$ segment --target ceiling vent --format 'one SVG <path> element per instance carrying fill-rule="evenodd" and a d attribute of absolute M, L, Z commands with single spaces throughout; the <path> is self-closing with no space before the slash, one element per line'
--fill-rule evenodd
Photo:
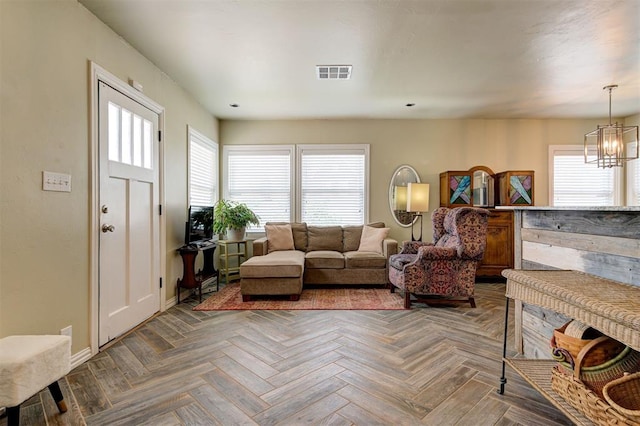
<path fill-rule="evenodd" d="M 350 79 L 352 70 L 352 65 L 317 65 L 316 68 L 317 78 L 320 80 L 346 80 Z"/>

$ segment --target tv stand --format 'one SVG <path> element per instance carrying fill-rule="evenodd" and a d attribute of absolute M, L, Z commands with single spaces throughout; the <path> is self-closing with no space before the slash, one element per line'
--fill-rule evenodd
<path fill-rule="evenodd" d="M 199 292 L 199 299 L 202 303 L 202 287 L 204 283 L 215 278 L 216 280 L 216 290 L 219 290 L 218 285 L 219 281 L 218 272 L 215 268 L 214 261 L 214 253 L 218 242 L 212 241 L 195 244 L 189 244 L 181 247 L 177 250 L 181 256 L 183 263 L 183 274 L 182 279 L 177 278 L 177 303 L 180 303 L 180 288 L 191 289 L 198 288 Z M 203 252 L 203 270 L 195 272 L 195 264 L 196 258 L 199 252 Z"/>

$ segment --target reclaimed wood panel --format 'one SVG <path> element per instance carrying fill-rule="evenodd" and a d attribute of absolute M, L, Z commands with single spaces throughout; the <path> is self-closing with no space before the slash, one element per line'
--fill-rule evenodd
<path fill-rule="evenodd" d="M 514 264 L 517 269 L 541 270 L 562 269 L 575 270 L 633 285 L 640 286 L 640 212 L 634 209 L 606 210 L 592 209 L 573 210 L 555 209 L 551 206 L 549 210 L 521 208 L 515 210 L 515 240 L 514 249 L 516 257 Z M 516 309 L 515 343 L 517 351 L 531 357 L 545 352 L 544 348 L 548 325 L 545 319 L 551 318 L 555 313 L 549 310 L 539 308 L 534 310 L 524 306 L 522 313 Z"/>
<path fill-rule="evenodd" d="M 640 227 L 640 216 L 638 212 L 624 211 L 553 210 L 522 210 L 522 228 L 544 229 L 570 233 L 638 239 L 638 231 Z"/>

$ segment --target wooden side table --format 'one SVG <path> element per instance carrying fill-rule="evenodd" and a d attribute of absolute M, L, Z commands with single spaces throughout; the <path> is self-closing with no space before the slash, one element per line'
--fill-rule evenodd
<path fill-rule="evenodd" d="M 236 241 L 226 240 L 219 240 L 218 244 L 220 248 L 219 257 L 219 270 L 221 278 L 224 277 L 224 282 L 228 283 L 234 280 L 240 279 L 240 265 L 247 260 L 247 240 L 240 240 Z"/>
<path fill-rule="evenodd" d="M 182 258 L 183 264 L 183 277 L 177 279 L 177 303 L 180 303 L 180 288 L 191 289 L 198 288 L 199 292 L 199 300 L 202 301 L 202 287 L 204 283 L 215 278 L 218 287 L 218 272 L 215 268 L 214 263 L 214 253 L 218 243 L 214 242 L 208 242 L 200 245 L 190 244 L 181 247 L 178 251 Z M 202 270 L 198 272 L 195 271 L 195 264 L 196 258 L 199 252 L 203 253 L 204 261 Z"/>

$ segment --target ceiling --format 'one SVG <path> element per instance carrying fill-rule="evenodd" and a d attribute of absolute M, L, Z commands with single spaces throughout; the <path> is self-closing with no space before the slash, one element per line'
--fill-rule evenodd
<path fill-rule="evenodd" d="M 621 87 L 613 92 L 612 116 L 622 117 L 640 113 L 640 0 L 213 0 L 77 0 L 190 93 L 215 116 L 221 119 L 389 118 L 599 118 L 608 116 L 608 92 L 602 90 L 604 85 L 617 84 Z M 318 80 L 315 65 L 353 65 L 351 80 Z"/>

